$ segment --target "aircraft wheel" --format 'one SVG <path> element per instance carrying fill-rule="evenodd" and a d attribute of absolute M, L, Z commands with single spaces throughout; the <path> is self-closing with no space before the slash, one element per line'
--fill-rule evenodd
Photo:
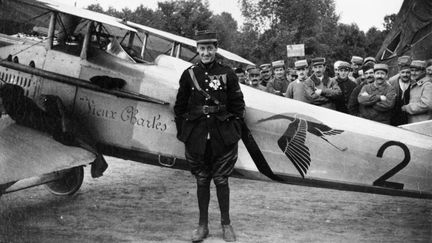
<path fill-rule="evenodd" d="M 66 196 L 71 195 L 78 191 L 82 184 L 84 177 L 84 170 L 82 166 L 78 167 L 75 167 L 70 169 L 63 177 L 58 180 L 51 182 L 45 184 L 46 189 L 52 193 L 53 194 L 59 196 Z"/>

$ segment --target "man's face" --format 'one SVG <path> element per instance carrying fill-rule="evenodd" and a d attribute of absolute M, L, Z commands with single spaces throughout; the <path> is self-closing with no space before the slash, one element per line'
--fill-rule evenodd
<path fill-rule="evenodd" d="M 254 72 L 255 73 L 250 73 L 249 76 L 249 80 L 252 86 L 257 86 L 261 80 L 261 74 L 257 72 L 256 73 Z"/>
<path fill-rule="evenodd" d="M 426 75 L 431 76 L 432 76 L 432 64 L 430 67 L 429 65 L 426 69 Z"/>
<path fill-rule="evenodd" d="M 217 51 L 217 47 L 212 43 L 203 43 L 197 45 L 197 51 L 201 60 L 202 63 L 209 63 L 215 60 L 216 53 Z"/>
<path fill-rule="evenodd" d="M 274 70 L 274 74 L 276 78 L 281 78 L 285 75 L 285 71 L 283 67 L 276 67 Z"/>
<path fill-rule="evenodd" d="M 410 82 L 411 78 L 411 70 L 409 69 L 402 69 L 404 70 L 400 70 L 399 75 L 400 73 L 400 80 L 405 83 L 406 83 Z"/>
<path fill-rule="evenodd" d="M 239 83 L 240 83 L 244 84 L 246 79 L 246 77 L 244 73 L 236 73 L 237 77 L 238 77 Z"/>
<path fill-rule="evenodd" d="M 307 70 L 306 68 L 299 68 L 301 69 L 297 69 L 297 73 L 300 80 L 304 80 L 306 78 Z"/>
<path fill-rule="evenodd" d="M 324 73 L 325 69 L 325 66 L 321 64 L 317 64 L 319 65 L 314 65 L 312 68 L 313 71 L 317 77 L 321 77 Z"/>
<path fill-rule="evenodd" d="M 360 67 L 359 65 L 355 63 L 351 63 L 351 67 L 354 73 L 357 73 Z"/>
<path fill-rule="evenodd" d="M 370 83 L 374 81 L 374 74 L 373 69 L 369 69 L 364 72 L 365 79 L 367 83 Z"/>
<path fill-rule="evenodd" d="M 345 68 L 340 68 L 342 69 L 338 69 L 339 78 L 343 80 L 347 79 L 348 78 L 349 70 Z"/>
<path fill-rule="evenodd" d="M 419 79 L 425 74 L 425 70 L 424 70 L 417 68 L 411 68 L 411 79 L 415 81 L 419 81 L 417 80 Z"/>
<path fill-rule="evenodd" d="M 261 74 L 262 78 L 266 80 L 271 78 L 271 69 L 263 69 L 261 72 Z"/>
<path fill-rule="evenodd" d="M 385 83 L 387 79 L 387 72 L 386 72 L 382 70 L 376 70 L 374 73 L 375 82 L 377 85 L 381 85 Z"/>

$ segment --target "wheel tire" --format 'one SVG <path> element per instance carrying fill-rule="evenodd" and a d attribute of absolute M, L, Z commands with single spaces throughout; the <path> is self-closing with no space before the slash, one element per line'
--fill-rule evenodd
<path fill-rule="evenodd" d="M 84 170 L 82 166 L 78 167 L 75 167 L 68 170 L 63 177 L 55 181 L 51 182 L 45 184 L 46 189 L 53 194 L 59 196 L 68 196 L 73 194 L 78 191 L 82 184 L 84 177 Z"/>

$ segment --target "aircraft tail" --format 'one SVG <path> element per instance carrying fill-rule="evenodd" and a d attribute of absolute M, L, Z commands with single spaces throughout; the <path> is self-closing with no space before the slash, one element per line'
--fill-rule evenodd
<path fill-rule="evenodd" d="M 403 125 L 401 125 L 398 127 L 408 130 L 425 135 L 430 136 L 432 136 L 432 120 L 429 120 L 425 121 L 414 123 Z"/>

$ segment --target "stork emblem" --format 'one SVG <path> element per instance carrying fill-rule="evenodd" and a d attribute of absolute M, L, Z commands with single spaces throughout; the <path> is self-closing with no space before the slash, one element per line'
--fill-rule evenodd
<path fill-rule="evenodd" d="M 308 132 L 322 139 L 340 151 L 346 151 L 347 147 L 341 148 L 330 142 L 325 136 L 329 136 L 341 134 L 343 130 L 334 129 L 308 116 L 308 120 L 300 118 L 295 114 L 289 115 L 279 114 L 267 118 L 258 120 L 258 123 L 272 120 L 285 119 L 292 121 L 282 136 L 278 140 L 277 142 L 280 148 L 293 164 L 303 178 L 307 172 L 311 161 L 309 149 L 305 144 L 306 136 L 307 132 Z M 306 118 L 303 114 L 302 117 Z"/>

